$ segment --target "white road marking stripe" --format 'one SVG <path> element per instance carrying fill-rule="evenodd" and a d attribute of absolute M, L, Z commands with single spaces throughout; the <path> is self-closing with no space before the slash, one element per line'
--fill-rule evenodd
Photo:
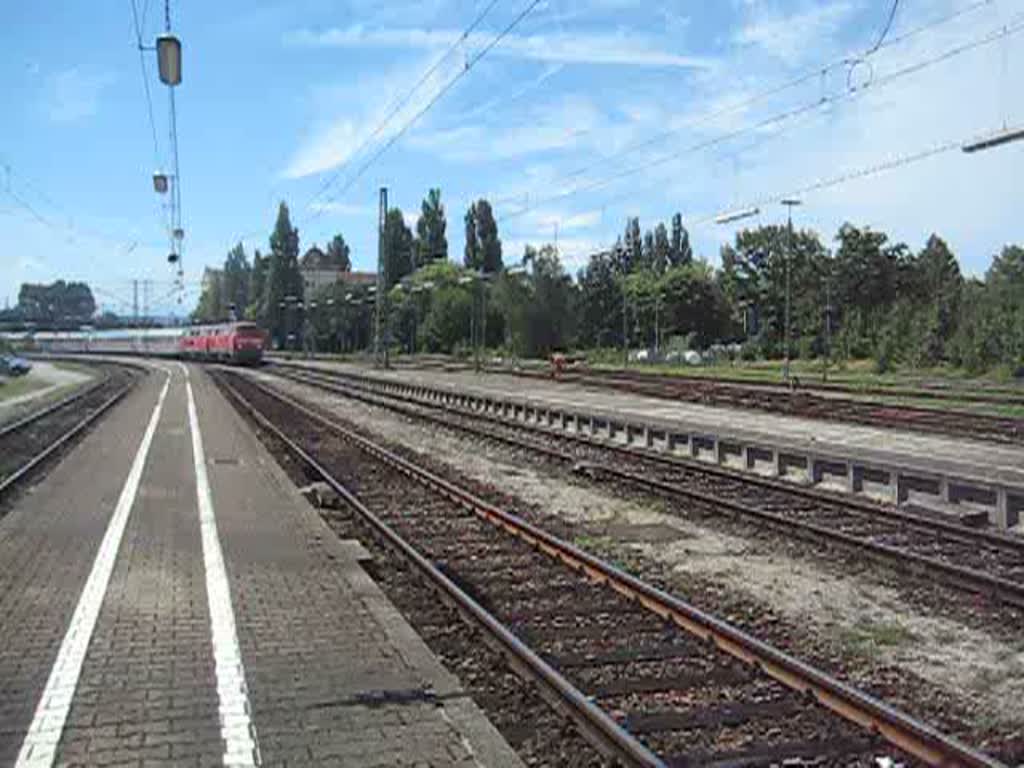
<path fill-rule="evenodd" d="M 62 643 L 15 764 L 15 768 L 44 768 L 53 764 L 58 746 L 93 632 L 95 628 L 131 509 L 134 503 L 145 464 L 172 377 L 168 374 L 97 553 L 91 570 Z"/>
<path fill-rule="evenodd" d="M 206 461 L 196 407 L 187 367 L 180 364 L 185 373 L 189 418 L 196 478 L 200 526 L 218 692 L 221 733 L 226 749 L 223 759 L 225 766 L 252 767 L 261 764 L 255 727 L 251 721 L 246 679 L 238 641 L 226 570 L 218 535 L 214 509 L 206 468 Z"/>

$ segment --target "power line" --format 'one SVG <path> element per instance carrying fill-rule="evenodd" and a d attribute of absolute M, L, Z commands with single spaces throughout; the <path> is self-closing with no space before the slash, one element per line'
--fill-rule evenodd
<path fill-rule="evenodd" d="M 956 20 L 981 8 L 992 4 L 995 0 L 978 0 L 970 5 L 922 24 L 877 46 L 863 54 L 845 56 L 823 64 L 752 95 L 702 115 L 677 128 L 668 129 L 629 145 L 622 149 L 595 162 L 583 166 L 567 173 L 552 182 L 564 181 L 583 175 L 612 161 L 660 143 L 684 131 L 739 111 L 816 79 L 825 77 L 830 72 L 844 67 L 853 68 L 882 48 L 894 47 L 925 32 Z M 494 204 L 515 200 L 517 196 L 495 199 Z M 592 128 L 581 132 L 577 136 L 587 135 L 596 129 Z"/>
<path fill-rule="evenodd" d="M 838 94 L 823 96 L 819 99 L 770 116 L 755 123 L 652 159 L 613 174 L 538 200 L 501 218 L 503 222 L 520 217 L 536 207 L 604 187 L 679 157 L 709 148 L 750 132 L 760 130 L 775 124 L 784 123 L 798 116 L 827 105 L 854 98 L 882 87 L 902 78 L 1017 33 L 1024 29 L 1024 17 L 1019 17 L 1015 22 L 1004 26 L 982 37 L 954 47 L 932 57 L 901 68 L 877 80 L 873 80 L 860 87 L 849 86 Z"/>
<path fill-rule="evenodd" d="M 126 241 L 125 237 L 117 236 L 75 223 L 66 207 L 55 200 L 27 177 L 13 168 L 9 162 L 3 162 L 8 174 L 8 181 L 12 175 L 18 178 L 22 186 L 30 190 L 49 207 L 66 218 L 66 222 L 41 213 L 27 198 L 27 196 L 19 193 L 9 184 L 0 190 L 7 193 L 16 204 L 39 223 L 55 232 L 75 237 L 82 237 L 122 246 Z M 153 243 L 146 243 L 148 247 L 153 247 Z"/>
<path fill-rule="evenodd" d="M 159 148 L 151 95 L 148 79 L 148 73 L 145 61 L 145 49 L 142 36 L 142 28 L 139 18 L 136 0 L 130 0 L 138 52 L 147 108 L 148 119 L 151 131 L 155 164 L 159 165 Z"/>
<path fill-rule="evenodd" d="M 737 207 L 744 209 L 752 209 L 780 202 L 786 198 L 803 196 L 826 189 L 874 176 L 920 162 L 944 154 L 961 150 L 964 144 L 964 139 L 952 141 L 946 141 L 916 152 L 902 155 L 865 167 L 813 182 L 779 193 L 770 194 Z M 720 214 L 714 213 L 688 219 L 690 226 L 701 226 L 714 222 Z M 596 251 L 598 252 L 609 251 L 614 247 L 614 243 Z"/>
<path fill-rule="evenodd" d="M 446 59 L 462 44 L 467 41 L 470 35 L 489 13 L 499 0 L 491 0 L 484 9 L 449 47 L 434 62 L 421 76 L 417 82 L 401 97 L 394 104 L 385 116 L 333 174 L 325 180 L 318 190 L 304 207 L 308 208 L 339 178 L 352 160 L 378 136 L 383 129 L 439 68 Z"/>
<path fill-rule="evenodd" d="M 500 32 L 486 45 L 465 63 L 465 67 L 443 86 L 430 100 L 366 161 L 360 167 L 355 175 L 350 178 L 338 193 L 327 199 L 328 204 L 344 195 L 362 176 L 364 172 L 392 146 L 460 80 L 491 50 L 507 36 L 542 0 L 532 0 L 529 4 Z M 324 209 L 322 208 L 306 221 L 316 219 Z"/>
<path fill-rule="evenodd" d="M 899 0 L 893 0 L 892 6 L 885 25 L 877 41 L 873 47 L 867 51 L 867 56 L 877 51 L 883 44 L 892 26 L 899 4 Z"/>
<path fill-rule="evenodd" d="M 812 193 L 876 175 L 910 165 L 939 155 L 961 150 L 965 140 L 943 142 L 913 153 L 903 155 L 862 168 L 810 183 L 801 187 L 763 197 L 751 203 L 742 204 L 742 208 L 753 208 L 778 203 L 787 198 L 804 196 Z M 693 226 L 702 225 L 714 221 L 718 214 L 710 214 L 703 217 L 690 220 Z"/>

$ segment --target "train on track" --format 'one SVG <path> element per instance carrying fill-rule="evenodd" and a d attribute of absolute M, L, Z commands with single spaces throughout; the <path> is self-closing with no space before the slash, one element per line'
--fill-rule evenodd
<path fill-rule="evenodd" d="M 17 341 L 31 351 L 59 354 L 123 354 L 249 364 L 261 363 L 267 343 L 267 334 L 253 322 L 229 322 L 227 323 L 169 328 L 62 331 L 42 331 L 19 335 Z"/>

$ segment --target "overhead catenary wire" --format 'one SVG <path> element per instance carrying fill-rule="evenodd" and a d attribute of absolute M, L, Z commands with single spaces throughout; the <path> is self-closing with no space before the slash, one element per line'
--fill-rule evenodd
<path fill-rule="evenodd" d="M 661 131 L 648 138 L 642 139 L 596 161 L 578 168 L 559 177 L 551 182 L 567 181 L 641 150 L 654 146 L 692 128 L 739 111 L 816 79 L 825 77 L 834 70 L 854 67 L 881 49 L 897 46 L 925 32 L 957 20 L 984 7 L 992 5 L 995 0 L 976 0 L 976 2 L 921 24 L 897 36 L 884 41 L 862 54 L 847 54 L 812 68 L 807 71 L 717 109 L 704 113 L 681 126 Z M 493 200 L 494 205 L 517 199 L 521 194 Z M 585 135 L 595 129 L 587 129 L 578 135 Z"/>
<path fill-rule="evenodd" d="M 960 150 L 966 140 L 961 139 L 952 141 L 944 141 L 927 148 L 886 160 L 864 167 L 808 183 L 802 186 L 790 189 L 785 192 L 766 195 L 744 205 L 744 207 L 756 208 L 778 203 L 790 198 L 796 198 L 858 180 L 874 176 L 944 154 Z M 718 214 L 709 214 L 690 219 L 692 225 L 698 226 L 713 222 Z"/>
<path fill-rule="evenodd" d="M 147 110 L 148 120 L 151 132 L 154 160 L 155 164 L 159 165 L 159 146 L 155 119 L 153 110 L 151 93 L 148 80 L 148 70 L 145 59 L 145 48 L 142 35 L 142 27 L 138 13 L 136 0 L 130 0 L 137 47 L 139 55 L 140 66 Z"/>
<path fill-rule="evenodd" d="M 940 142 L 924 149 L 878 162 L 874 164 L 794 187 L 783 192 L 771 193 L 738 205 L 738 209 L 753 210 L 791 198 L 799 198 L 817 192 L 905 167 L 940 155 L 959 151 L 965 142 L 963 139 Z M 720 216 L 719 212 L 687 217 L 690 226 L 702 226 L 714 223 Z M 612 250 L 615 246 L 613 242 L 587 254 L 578 254 L 585 256 Z"/>
<path fill-rule="evenodd" d="M 345 194 L 379 158 L 399 140 L 424 115 L 436 104 L 483 58 L 509 34 L 542 0 L 531 0 L 513 19 L 480 50 L 467 60 L 463 69 L 441 87 L 430 100 L 407 121 L 375 152 L 362 164 L 354 175 L 347 181 L 339 192 L 329 198 L 327 202 L 332 202 Z M 324 209 L 322 207 L 306 221 L 317 219 Z"/>
<path fill-rule="evenodd" d="M 0 188 L 0 192 L 5 193 L 34 220 L 55 232 L 72 237 L 86 238 L 101 242 L 118 245 L 124 245 L 126 238 L 75 223 L 68 209 L 19 171 L 5 158 L 2 164 L 7 173 L 8 183 Z M 50 208 L 55 210 L 60 216 L 50 215 L 40 212 L 39 208 L 28 200 L 29 196 L 18 191 L 10 182 L 11 178 L 17 179 L 21 186 L 31 191 L 35 197 L 42 201 Z M 148 247 L 153 247 L 153 243 L 146 243 Z"/>
<path fill-rule="evenodd" d="M 306 204 L 304 208 L 312 206 L 320 196 L 338 180 L 349 165 L 352 159 L 358 156 L 381 132 L 441 66 L 458 47 L 466 42 L 469 37 L 500 0 L 491 0 L 459 36 L 425 71 L 411 88 L 396 101 L 374 128 L 349 155 L 342 165 L 323 182 L 315 194 Z"/>
<path fill-rule="evenodd" d="M 874 91 L 898 80 L 968 52 L 1018 33 L 1024 30 L 1024 16 L 1018 16 L 1015 21 L 972 41 L 955 46 L 936 55 L 906 66 L 861 86 L 849 86 L 838 94 L 824 95 L 818 99 L 772 115 L 754 123 L 654 158 L 609 175 L 552 195 L 534 200 L 527 206 L 499 218 L 504 222 L 521 217 L 537 207 L 607 186 L 677 158 L 712 147 L 748 133 L 786 122 L 802 114 Z"/>
<path fill-rule="evenodd" d="M 140 64 L 140 68 L 153 149 L 153 155 L 154 169 L 159 169 L 161 164 L 158 136 L 152 101 L 152 97 L 149 82 L 148 68 L 146 64 L 146 47 L 143 41 L 143 33 L 149 0 L 145 4 L 140 18 L 137 6 L 137 0 L 130 0 L 132 18 Z M 173 243 L 172 230 L 174 226 L 171 212 L 166 205 L 161 202 L 155 202 L 161 226 L 165 231 L 169 246 L 173 249 Z"/>
<path fill-rule="evenodd" d="M 874 46 L 867 51 L 868 56 L 877 51 L 883 44 L 892 26 L 901 0 L 893 0 L 893 2 L 887 20 L 877 41 Z"/>

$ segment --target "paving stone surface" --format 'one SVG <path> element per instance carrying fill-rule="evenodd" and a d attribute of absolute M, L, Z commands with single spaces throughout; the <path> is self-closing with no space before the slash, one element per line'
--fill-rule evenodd
<path fill-rule="evenodd" d="M 164 362 L 31 492 L 17 501 L 0 523 L 0 766 L 14 766 L 63 642 L 81 597 L 167 374 L 171 382 L 110 573 L 76 683 L 68 689 L 69 710 L 54 758 L 37 764 L 67 766 L 431 766 L 521 766 L 519 759 L 360 567 L 361 546 L 337 540 L 198 366 L 189 366 L 205 451 L 205 465 L 226 581 L 225 600 L 211 603 L 209 528 L 200 522 L 200 487 L 194 462 L 183 367 Z M 229 596 L 241 665 L 223 666 L 230 655 L 213 641 L 213 626 L 222 626 Z M 224 671 L 247 682 L 248 705 L 223 704 Z M 231 737 L 240 717 L 258 740 L 258 751 L 232 752 Z M 41 710 L 48 712 L 61 696 L 50 696 Z"/>
<path fill-rule="evenodd" d="M 339 542 L 260 446 L 205 377 L 196 382 L 210 465 L 210 476 L 230 579 L 253 716 L 265 765 L 414 766 L 515 766 L 521 763 L 495 731 L 356 562 L 354 549 Z"/>
<path fill-rule="evenodd" d="M 224 749 L 218 719 L 216 682 L 196 502 L 196 487 L 181 371 L 174 371 L 172 380 L 95 630 L 83 666 L 58 753 L 58 763 L 100 765 L 128 760 L 170 765 L 221 765 Z"/>
<path fill-rule="evenodd" d="M 11 509 L 0 512 L 0 636 L 0 765 L 13 765 L 31 722 L 110 517 L 115 506 L 163 380 L 149 376 L 83 439 L 67 459 L 52 469 L 43 481 L 19 498 Z M 113 736 L 112 728 L 102 732 Z"/>

